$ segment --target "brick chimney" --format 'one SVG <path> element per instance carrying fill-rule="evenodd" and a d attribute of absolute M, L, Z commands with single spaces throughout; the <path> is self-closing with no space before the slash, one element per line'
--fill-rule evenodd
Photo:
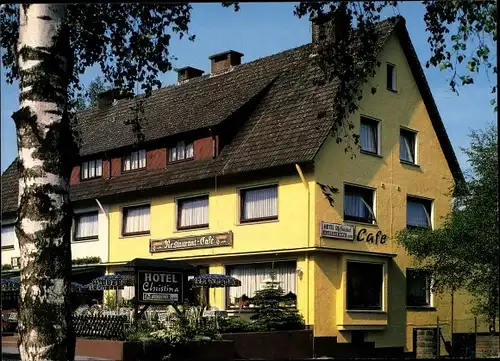
<path fill-rule="evenodd" d="M 332 11 L 328 13 L 314 16 L 310 19 L 312 24 L 312 42 L 315 52 L 322 41 L 329 43 L 333 42 L 337 39 L 343 38 L 348 35 L 347 31 L 350 26 L 349 20 L 345 12 L 337 12 L 335 15 Z"/>
<path fill-rule="evenodd" d="M 234 67 L 241 64 L 241 59 L 244 55 L 244 54 L 231 50 L 229 50 L 224 52 L 213 55 L 208 58 L 211 60 L 211 75 L 216 75 L 221 74 L 228 71 Z"/>
<path fill-rule="evenodd" d="M 191 79 L 199 77 L 204 73 L 204 71 L 189 66 L 177 69 L 174 70 L 178 73 L 178 81 L 179 83 L 183 83 Z"/>
<path fill-rule="evenodd" d="M 115 88 L 100 93 L 99 95 L 98 93 L 98 107 L 99 109 L 103 109 L 107 108 L 111 106 L 115 103 L 115 101 L 122 99 L 129 99 L 133 98 L 134 94 L 130 92 L 121 92 L 119 88 Z"/>

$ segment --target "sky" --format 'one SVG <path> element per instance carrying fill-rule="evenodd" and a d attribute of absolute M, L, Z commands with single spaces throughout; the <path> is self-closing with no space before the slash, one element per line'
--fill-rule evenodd
<path fill-rule="evenodd" d="M 240 3 L 240 12 L 235 12 L 230 8 L 223 8 L 220 3 L 202 4 L 198 3 L 193 5 L 190 32 L 196 35 L 195 42 L 190 42 L 186 37 L 181 40 L 176 38 L 171 42 L 170 53 L 178 57 L 173 63 L 173 68 L 190 66 L 210 72 L 209 56 L 230 49 L 243 53 L 242 62 L 247 62 L 308 43 L 311 39 L 311 26 L 307 16 L 299 20 L 293 13 L 294 3 Z M 435 68 L 426 69 L 424 65 L 424 71 L 453 146 L 463 171 L 468 169 L 467 158 L 460 149 L 469 145 L 470 130 L 483 129 L 498 119 L 488 101 L 493 97 L 490 93 L 491 88 L 485 75 L 479 74 L 475 79 L 475 84 L 461 88 L 459 96 L 450 90 L 448 84 L 449 72 L 443 72 Z M 11 115 L 19 106 L 18 97 L 19 93 L 17 81 L 11 85 L 7 83 L 2 68 L 1 91 L 1 172 L 5 170 L 16 157 L 17 151 L 15 128 Z M 423 17 L 424 9 L 420 2 L 407 2 L 399 6 L 399 14 L 405 17 L 406 25 L 420 61 L 423 66 L 430 55 Z M 87 85 L 101 73 L 96 66 L 88 69 L 81 79 L 82 84 Z M 174 70 L 160 76 L 163 85 L 168 85 L 177 81 L 177 74 Z M 387 10 L 384 15 L 389 16 L 396 15 L 393 10 Z"/>

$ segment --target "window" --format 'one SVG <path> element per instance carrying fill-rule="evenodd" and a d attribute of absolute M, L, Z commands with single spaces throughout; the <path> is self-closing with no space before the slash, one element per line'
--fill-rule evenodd
<path fill-rule="evenodd" d="M 355 262 L 347 262 L 347 310 L 382 310 L 383 284 L 383 264 Z"/>
<path fill-rule="evenodd" d="M 184 141 L 178 141 L 177 144 L 169 148 L 169 162 L 172 162 L 186 160 L 194 158 L 194 146 L 193 142 L 189 142 L 187 143 Z"/>
<path fill-rule="evenodd" d="M 15 233 L 15 229 L 14 225 L 9 225 L 7 226 L 2 226 L 1 233 L 1 249 L 3 250 L 7 250 L 14 249 L 17 238 Z"/>
<path fill-rule="evenodd" d="M 284 262 L 263 263 L 229 266 L 227 268 L 227 274 L 241 280 L 241 287 L 232 287 L 228 289 L 228 307 L 252 307 L 253 299 L 257 290 L 261 290 L 267 283 L 271 281 L 271 272 L 275 271 L 277 285 L 283 289 L 285 297 L 289 306 L 296 305 L 296 261 L 282 261 Z"/>
<path fill-rule="evenodd" d="M 185 199 L 179 199 L 177 202 L 177 229 L 186 229 L 193 228 L 208 227 L 209 220 L 208 217 L 208 196 L 202 196 L 198 197 L 194 197 Z"/>
<path fill-rule="evenodd" d="M 142 205 L 140 206 L 132 206 L 123 208 L 123 217 L 122 234 L 127 235 L 148 234 L 150 230 L 150 205 Z"/>
<path fill-rule="evenodd" d="M 249 222 L 259 220 L 264 220 L 277 219 L 277 185 L 272 186 L 248 189 L 244 189 L 240 191 L 241 210 L 240 215 L 240 222 Z"/>
<path fill-rule="evenodd" d="M 431 216 L 432 206 L 432 201 L 418 198 L 408 197 L 407 200 L 407 228 L 432 228 Z"/>
<path fill-rule="evenodd" d="M 374 154 L 378 154 L 378 121 L 369 118 L 361 117 L 360 126 L 360 143 L 362 151 Z"/>
<path fill-rule="evenodd" d="M 401 129 L 400 134 L 400 160 L 411 163 L 416 164 L 416 133 L 412 131 Z"/>
<path fill-rule="evenodd" d="M 123 158 L 123 171 L 127 171 L 139 169 L 147 167 L 146 166 L 146 151 L 145 150 L 141 150 L 137 151 L 133 151 Z"/>
<path fill-rule="evenodd" d="M 396 66 L 392 64 L 387 63 L 387 89 L 393 91 L 397 91 L 396 78 L 397 80 L 396 73 Z"/>
<path fill-rule="evenodd" d="M 90 212 L 88 213 L 80 214 L 76 215 L 75 220 L 75 226 L 74 241 L 80 241 L 92 239 L 98 239 L 98 212 Z"/>
<path fill-rule="evenodd" d="M 102 162 L 101 158 L 96 160 L 86 161 L 81 163 L 80 175 L 82 180 L 87 179 L 97 178 L 102 176 Z"/>
<path fill-rule="evenodd" d="M 372 223 L 375 221 L 375 217 L 373 209 L 374 201 L 374 190 L 362 187 L 353 186 L 349 185 L 345 185 L 344 192 L 344 220 L 356 221 L 366 223 Z"/>
<path fill-rule="evenodd" d="M 407 269 L 406 272 L 407 289 L 406 296 L 406 302 L 407 306 L 431 306 L 431 287 L 429 274 L 425 270 L 417 269 Z"/>

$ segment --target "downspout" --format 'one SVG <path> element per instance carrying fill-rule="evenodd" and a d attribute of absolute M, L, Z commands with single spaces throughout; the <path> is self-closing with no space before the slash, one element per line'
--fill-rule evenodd
<path fill-rule="evenodd" d="M 304 176 L 300 165 L 296 162 L 295 166 L 301 180 L 306 190 L 307 194 L 307 228 L 306 226 L 307 232 L 307 248 L 311 247 L 310 246 L 310 191 L 309 186 Z M 306 282 L 307 280 L 306 287 L 306 293 L 307 297 L 306 298 L 307 322 L 310 323 L 310 307 L 309 303 L 310 295 L 309 293 L 310 291 L 309 287 L 310 275 L 309 256 L 307 252 L 304 260 L 306 260 L 307 273 Z"/>
<path fill-rule="evenodd" d="M 212 138 L 212 158 L 214 159 L 216 156 L 216 140 L 215 136 L 212 131 L 212 128 L 209 128 L 210 135 Z"/>
<path fill-rule="evenodd" d="M 95 200 L 100 209 L 106 217 L 107 219 L 107 247 L 108 251 L 106 264 L 107 263 L 109 262 L 110 250 L 110 224 L 109 215 L 104 209 L 104 208 L 98 199 L 96 198 Z"/>

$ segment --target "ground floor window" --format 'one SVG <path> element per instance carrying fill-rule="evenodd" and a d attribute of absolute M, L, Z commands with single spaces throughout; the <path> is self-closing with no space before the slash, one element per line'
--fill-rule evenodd
<path fill-rule="evenodd" d="M 376 263 L 354 262 L 351 261 L 347 263 L 347 310 L 382 310 L 383 284 L 383 264 Z"/>
<path fill-rule="evenodd" d="M 249 308 L 253 307 L 253 299 L 255 292 L 263 288 L 265 282 L 269 282 L 273 269 L 276 275 L 276 280 L 284 291 L 286 303 L 293 307 L 296 303 L 296 261 L 282 261 L 284 262 L 261 263 L 241 265 L 232 265 L 226 267 L 226 273 L 240 280 L 242 284 L 240 287 L 235 287 L 229 288 L 227 300 L 228 307 L 235 308 Z"/>
<path fill-rule="evenodd" d="M 407 289 L 406 298 L 406 302 L 407 306 L 419 306 L 423 307 L 427 306 L 431 306 L 431 289 L 429 273 L 424 270 L 418 269 L 407 269 L 406 272 Z"/>

